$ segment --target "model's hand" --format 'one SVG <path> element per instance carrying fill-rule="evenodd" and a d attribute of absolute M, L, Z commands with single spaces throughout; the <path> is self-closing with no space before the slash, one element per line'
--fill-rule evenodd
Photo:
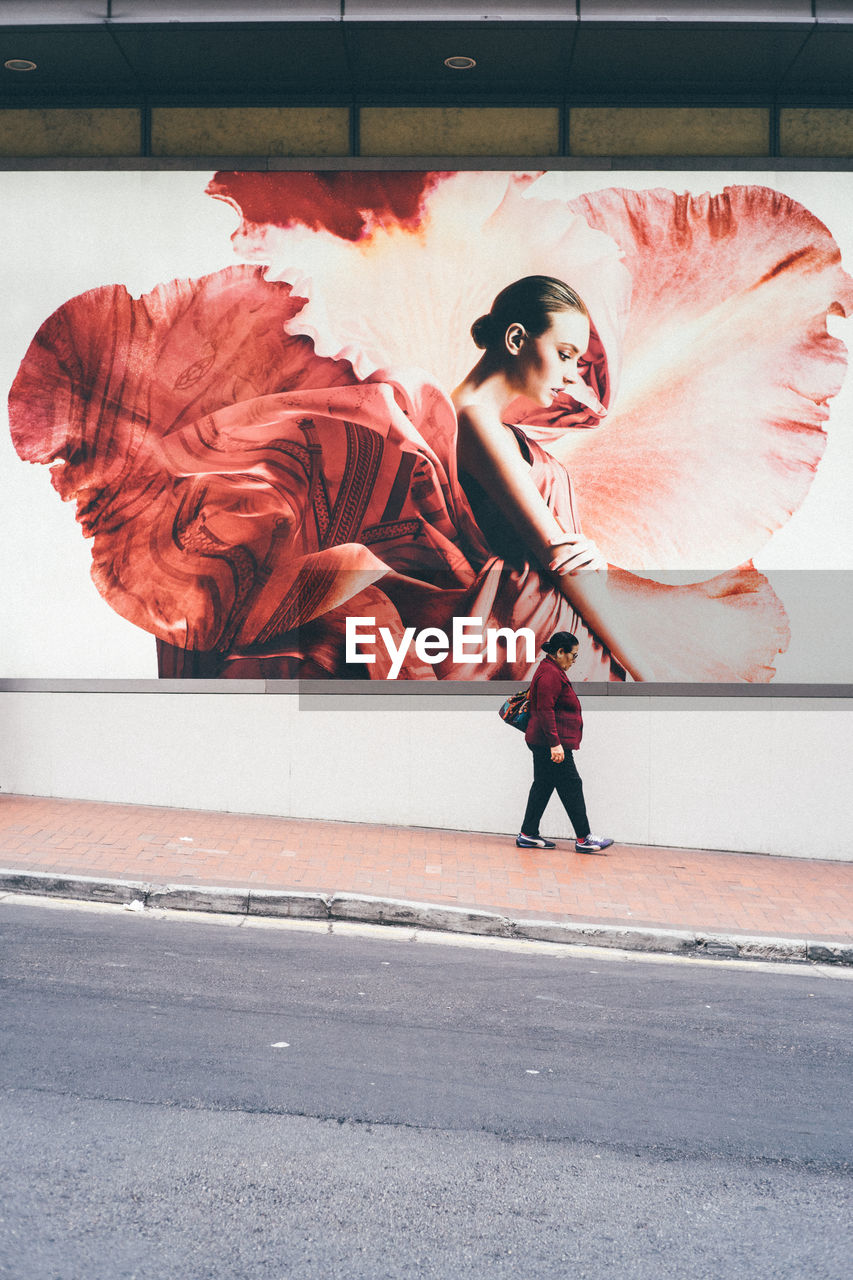
<path fill-rule="evenodd" d="M 572 574 L 582 570 L 597 571 L 607 570 L 608 565 L 595 543 L 581 534 L 566 533 L 559 541 L 549 544 L 553 557 L 549 564 L 550 570 L 561 575 Z"/>
<path fill-rule="evenodd" d="M 562 763 L 565 758 L 565 753 L 562 745 L 560 745 L 551 748 L 551 759 L 553 763 Z"/>

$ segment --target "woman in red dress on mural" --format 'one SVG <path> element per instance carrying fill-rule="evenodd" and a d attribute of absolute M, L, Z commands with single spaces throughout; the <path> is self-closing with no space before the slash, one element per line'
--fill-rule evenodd
<path fill-rule="evenodd" d="M 782 612 L 765 579 L 749 568 L 718 580 L 680 588 L 650 580 L 609 564 L 582 531 L 571 479 L 565 466 L 525 431 L 526 422 L 559 400 L 584 402 L 590 391 L 583 381 L 592 350 L 601 351 L 587 306 L 574 289 L 552 276 L 532 275 L 513 282 L 497 295 L 489 312 L 474 322 L 470 335 L 484 354 L 452 395 L 458 422 L 456 452 L 459 480 L 486 545 L 497 562 L 480 574 L 465 611 L 499 619 L 502 625 L 531 627 L 537 636 L 559 629 L 581 637 L 575 652 L 581 679 L 681 680 L 689 672 L 708 674 L 716 665 L 738 677 L 751 668 L 753 678 L 776 650 L 784 647 Z M 656 615 L 675 607 L 681 615 L 676 626 L 655 626 Z M 500 584 L 491 597 L 482 587 L 492 581 Z M 491 671 L 492 676 L 516 674 L 509 671 Z"/>
<path fill-rule="evenodd" d="M 345 657 L 346 618 L 369 616 L 398 643 L 410 628 L 447 627 L 454 617 L 481 618 L 484 628 L 529 628 L 539 638 L 564 629 L 579 638 L 576 680 L 769 680 L 789 637 L 784 609 L 748 558 L 801 501 L 822 449 L 827 400 L 837 392 L 845 361 L 844 345 L 826 332 L 826 315 L 846 313 L 853 301 L 832 236 L 808 211 L 761 188 L 737 188 L 709 199 L 664 192 L 602 191 L 569 203 L 539 197 L 528 175 L 432 174 L 407 216 L 352 196 L 359 213 L 355 230 L 294 204 L 293 175 L 258 175 L 272 202 L 245 219 L 240 249 L 254 261 L 195 280 L 173 280 L 136 299 L 121 285 L 99 287 L 64 304 L 40 327 L 9 395 L 12 435 L 21 458 L 50 465 L 52 482 L 93 542 L 92 578 L 112 609 L 158 638 L 161 675 L 384 678 L 388 662 L 352 670 Z M 408 679 L 522 679 L 532 674 L 527 661 L 423 662 L 409 654 L 399 674 Z M 518 276 L 473 329 L 484 354 L 449 400 L 472 311 L 501 284 L 495 269 Z M 721 330 L 731 352 L 767 350 L 751 382 L 723 377 L 701 341 Z M 570 471 L 608 560 L 582 535 Z M 580 285 L 589 307 L 559 279 L 525 275 L 543 262 Z M 627 399 L 614 400 L 620 362 L 635 375 Z M 689 569 L 685 586 L 653 581 L 652 572 Z M 778 409 L 791 399 L 791 369 L 803 385 L 792 408 Z M 218 175 L 220 197 L 241 175 Z M 290 264 L 307 263 L 304 291 Z"/>
<path fill-rule="evenodd" d="M 563 596 L 633 676 L 639 674 L 639 662 L 631 663 L 608 623 L 591 575 L 607 571 L 607 564 L 594 544 L 584 537 L 576 520 L 569 479 L 564 467 L 518 427 L 506 424 L 507 410 L 520 397 L 544 408 L 582 384 L 581 362 L 590 344 L 590 319 L 586 305 L 573 289 L 554 277 L 536 275 L 520 279 L 499 292 L 489 312 L 474 322 L 471 333 L 483 356 L 452 395 L 458 421 L 457 460 L 460 481 L 489 547 L 509 564 L 522 565 L 532 557 L 535 565 L 557 575 Z M 542 472 L 557 480 L 557 492 L 544 491 Z M 568 510 L 559 510 L 559 480 L 568 498 Z"/>

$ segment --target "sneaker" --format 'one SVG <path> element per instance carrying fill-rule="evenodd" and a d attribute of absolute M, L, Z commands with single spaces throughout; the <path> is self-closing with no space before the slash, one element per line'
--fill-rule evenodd
<path fill-rule="evenodd" d="M 609 847 L 614 843 L 613 839 L 599 837 L 589 834 L 581 840 L 576 840 L 575 845 L 576 852 L 582 853 L 591 852 L 599 852 Z"/>
<path fill-rule="evenodd" d="M 532 838 L 527 836 L 520 832 L 516 838 L 516 845 L 521 848 L 556 849 L 555 842 L 547 840 L 541 837 Z"/>

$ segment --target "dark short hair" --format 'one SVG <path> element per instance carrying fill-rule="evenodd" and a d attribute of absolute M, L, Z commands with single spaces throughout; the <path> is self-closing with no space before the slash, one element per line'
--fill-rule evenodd
<path fill-rule="evenodd" d="M 550 327 L 552 313 L 573 310 L 585 316 L 589 315 L 586 305 L 577 293 L 561 280 L 548 276 L 535 275 L 522 278 L 504 288 L 493 301 L 490 311 L 476 320 L 471 328 L 471 334 L 476 346 L 487 350 L 501 345 L 508 326 L 520 323 L 531 337 L 539 337 Z"/>
<path fill-rule="evenodd" d="M 558 631 L 542 644 L 542 648 L 547 654 L 552 655 L 561 649 L 567 651 L 577 647 L 578 641 L 576 636 L 566 631 Z"/>

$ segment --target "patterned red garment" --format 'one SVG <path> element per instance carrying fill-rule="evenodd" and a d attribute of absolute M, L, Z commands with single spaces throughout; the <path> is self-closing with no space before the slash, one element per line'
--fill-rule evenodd
<path fill-rule="evenodd" d="M 670 193 L 604 192 L 583 199 L 583 215 L 551 199 L 535 210 L 530 177 L 513 178 L 495 207 L 495 175 L 438 175 L 415 196 L 384 195 L 380 215 L 346 234 L 306 230 L 299 202 L 292 218 L 249 229 L 272 267 L 237 266 L 196 281 L 174 281 L 135 301 L 119 286 L 93 291 L 67 303 L 42 326 L 25 357 L 9 398 L 13 437 L 22 458 L 51 465 L 53 483 L 93 542 L 93 579 L 112 608 L 159 639 L 162 674 L 288 676 L 387 675 L 388 660 L 354 671 L 343 662 L 345 617 L 372 616 L 399 638 L 405 626 L 448 626 L 452 616 L 479 616 L 487 627 L 531 627 L 539 639 L 561 628 L 580 635 L 579 679 L 621 678 L 623 674 L 565 601 L 550 574 L 500 547 L 480 526 L 456 475 L 455 415 L 435 378 L 411 368 L 388 372 L 370 354 L 384 330 L 393 353 L 423 354 L 430 340 L 439 363 L 451 330 L 477 313 L 469 300 L 440 299 L 398 298 L 401 271 L 382 273 L 395 253 L 428 255 L 431 234 L 446 249 L 439 223 L 470 188 L 490 213 L 480 242 L 461 245 L 476 280 L 476 254 L 487 255 L 490 296 L 533 261 L 518 254 L 554 252 L 550 271 L 582 285 L 594 319 L 585 400 L 537 414 L 521 403 L 517 411 L 536 484 L 567 531 L 580 529 L 577 503 L 564 461 L 580 478 L 586 523 L 616 563 L 663 569 L 694 563 L 696 514 L 741 480 L 745 455 L 753 456 L 749 499 L 727 516 L 705 568 L 739 566 L 713 579 L 675 589 L 617 569 L 601 577 L 611 613 L 654 654 L 658 679 L 768 680 L 788 638 L 785 614 L 764 578 L 745 561 L 800 500 L 822 451 L 827 402 L 839 387 L 845 352 L 826 332 L 826 313 L 850 309 L 849 285 L 828 232 L 806 211 L 762 188 L 735 189 L 721 234 L 719 207 L 673 205 Z M 727 274 L 707 305 L 708 325 L 747 329 L 758 343 L 748 354 L 761 371 L 758 405 L 750 392 L 744 439 L 730 466 L 717 442 L 685 427 L 683 385 L 696 389 L 665 342 L 666 376 L 643 379 L 644 364 L 625 365 L 628 401 L 615 398 L 621 338 L 628 320 L 624 228 L 634 286 L 632 351 L 682 305 L 701 329 L 700 271 L 681 294 L 670 269 L 668 295 L 643 267 L 645 252 L 660 276 L 659 245 L 689 260 L 698 243 L 706 276 L 710 242 L 720 242 Z M 530 663 L 427 664 L 409 656 L 402 678 L 525 678 Z M 273 259 L 301 248 L 314 256 L 305 286 L 278 279 Z M 797 322 L 760 344 L 762 316 L 784 305 Z M 788 255 L 775 272 L 757 251 L 771 225 Z M 376 297 L 364 296 L 360 313 L 351 292 L 375 282 Z M 785 359 L 784 380 L 791 393 L 781 406 L 775 391 Z M 520 217 L 537 230 L 518 247 Z M 708 390 L 696 416 L 706 426 Z M 508 252 L 495 263 L 495 236 Z M 728 446 L 734 427 L 718 422 Z M 607 413 L 607 429 L 589 431 Z"/>

